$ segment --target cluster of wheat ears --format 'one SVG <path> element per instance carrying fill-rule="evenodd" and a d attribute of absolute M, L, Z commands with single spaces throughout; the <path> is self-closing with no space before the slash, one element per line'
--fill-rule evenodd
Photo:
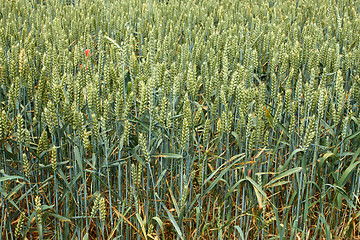
<path fill-rule="evenodd" d="M 0 239 L 264 239 L 354 239 L 360 235 L 360 159 L 360 119 L 359 115 L 360 81 L 358 70 L 360 59 L 360 2 L 344 0 L 250 0 L 242 1 L 220 0 L 15 0 L 0 0 Z"/>

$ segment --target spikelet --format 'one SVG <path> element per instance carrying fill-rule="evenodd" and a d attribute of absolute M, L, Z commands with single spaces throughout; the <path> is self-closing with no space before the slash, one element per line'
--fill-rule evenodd
<path fill-rule="evenodd" d="M 50 163 L 51 163 L 52 168 L 53 172 L 55 172 L 57 167 L 57 151 L 55 146 L 54 145 L 51 149 Z"/>
<path fill-rule="evenodd" d="M 134 186 L 130 186 L 130 190 L 131 196 L 132 196 L 134 200 L 135 210 L 136 213 L 139 213 L 139 206 L 138 197 L 135 190 Z"/>
<path fill-rule="evenodd" d="M 169 130 L 173 126 L 172 113 L 170 110 L 167 114 L 166 128 Z"/>
<path fill-rule="evenodd" d="M 345 102 L 345 93 L 343 85 L 344 81 L 341 71 L 340 70 L 337 72 L 335 84 L 335 89 L 337 100 L 337 114 L 339 114 L 338 118 L 340 118 L 341 110 L 342 112 Z"/>
<path fill-rule="evenodd" d="M 106 133 L 107 129 L 106 124 L 106 119 L 102 116 L 100 116 L 100 125 L 101 137 L 104 142 L 106 141 L 106 135 L 107 137 Z"/>
<path fill-rule="evenodd" d="M 15 238 L 19 238 L 21 234 L 21 230 L 22 231 L 25 218 L 25 215 L 23 211 L 20 215 L 19 220 L 18 218 L 18 222 L 15 229 L 15 235 L 14 233 Z"/>
<path fill-rule="evenodd" d="M 137 176 L 136 174 L 137 178 L 136 183 L 138 184 L 142 183 L 141 182 L 142 177 L 141 179 L 143 168 L 142 170 L 141 163 L 138 163 L 137 166 Z"/>
<path fill-rule="evenodd" d="M 42 224 L 42 219 L 41 200 L 40 196 L 36 196 L 35 199 L 35 205 L 36 217 L 37 223 L 40 227 Z"/>
<path fill-rule="evenodd" d="M 147 234 L 151 236 L 153 235 L 154 231 L 154 225 L 151 223 L 150 222 L 148 229 L 148 233 Z"/>
<path fill-rule="evenodd" d="M 260 117 L 258 117 L 257 121 L 256 132 L 255 130 L 256 134 L 255 141 L 259 141 L 260 142 L 262 134 L 264 134 L 265 124 L 262 118 Z"/>
<path fill-rule="evenodd" d="M 0 46 L 0 64 L 1 62 L 0 67 L 0 82 L 1 84 L 3 80 L 4 82 L 7 77 L 8 76 L 7 63 L 5 55 L 3 48 L 4 50 L 4 48 Z M 1 34 L 1 28 L 0 30 L 0 36 Z M 1 35 L 0 38 L 1 40 Z"/>
<path fill-rule="evenodd" d="M 147 146 L 147 141 L 142 133 L 139 133 L 139 141 L 140 147 L 144 155 L 145 160 L 146 164 L 149 164 L 151 159 L 150 160 L 150 156 Z"/>
<path fill-rule="evenodd" d="M 95 143 L 99 141 L 100 137 L 99 126 L 98 120 L 95 114 L 92 114 L 92 126 L 91 133 L 92 137 L 95 142 Z"/>
<path fill-rule="evenodd" d="M 203 141 L 204 145 L 208 145 L 207 144 L 209 140 L 210 130 L 210 120 L 208 117 L 205 122 L 203 137 Z"/>
<path fill-rule="evenodd" d="M 90 216 L 90 218 L 94 218 L 96 213 L 99 209 L 99 206 L 101 198 L 102 198 L 100 194 L 98 192 L 95 198 L 94 203 Z"/>
<path fill-rule="evenodd" d="M 278 107 L 277 105 L 273 120 L 274 122 L 273 121 L 273 126 L 276 127 L 276 126 L 279 122 L 281 119 L 283 108 L 283 102 L 282 100 L 278 103 Z"/>
<path fill-rule="evenodd" d="M 263 118 L 265 117 L 265 101 L 266 101 L 265 97 L 266 93 L 265 94 L 266 89 L 266 85 L 263 83 L 261 83 L 259 87 L 259 94 L 256 100 L 256 111 L 257 115 Z"/>
<path fill-rule="evenodd" d="M 20 77 L 23 77 L 24 73 L 25 65 L 26 56 L 25 55 L 25 49 L 22 48 L 20 52 L 19 59 L 19 71 Z"/>
<path fill-rule="evenodd" d="M 120 120 L 123 114 L 124 100 L 123 92 L 122 91 L 118 91 L 116 94 L 115 105 L 115 114 L 117 119 Z M 140 106 L 140 111 L 139 109 L 140 114 L 144 114 L 142 113 L 145 112 L 145 108 L 141 103 Z M 141 97 L 142 96 L 141 94 L 143 93 L 140 93 Z"/>
<path fill-rule="evenodd" d="M 140 83 L 140 102 L 139 113 L 141 117 L 144 113 L 145 113 L 147 104 L 148 104 L 148 91 L 146 90 L 146 86 L 144 82 L 142 80 Z M 117 99 L 118 101 L 118 98 Z"/>
<path fill-rule="evenodd" d="M 188 195 L 188 192 L 189 188 L 187 183 L 185 182 L 187 181 L 184 181 L 183 191 L 181 196 L 180 207 L 182 209 L 184 208 L 186 203 L 186 199 Z M 185 179 L 185 175 L 184 178 Z"/>
<path fill-rule="evenodd" d="M 91 131 L 87 131 L 84 127 L 82 138 L 82 140 L 84 147 L 84 149 L 87 151 L 91 149 L 90 139 L 89 138 L 91 134 Z"/>
<path fill-rule="evenodd" d="M 48 148 L 48 136 L 46 130 L 43 130 L 43 131 L 40 137 L 38 145 L 37 153 L 40 157 L 40 155 L 42 152 L 47 150 Z"/>
<path fill-rule="evenodd" d="M 263 137 L 264 143 L 265 144 L 267 144 L 269 141 L 269 130 L 266 130 L 266 131 Z"/>
<path fill-rule="evenodd" d="M 60 96 L 60 91 L 59 86 L 61 86 L 60 81 L 60 77 L 58 73 L 58 68 L 54 67 L 53 71 L 52 72 L 50 85 L 51 83 L 50 92 L 51 98 L 54 103 L 55 107 L 56 106 L 59 104 Z"/>
<path fill-rule="evenodd" d="M 290 111 L 291 95 L 291 89 L 286 89 L 285 92 L 285 101 L 284 108 L 286 112 L 289 112 Z"/>
<path fill-rule="evenodd" d="M 355 75 L 354 82 L 354 86 L 353 95 L 354 95 L 353 97 L 355 101 L 360 102 L 360 79 L 358 75 L 356 77 Z"/>
<path fill-rule="evenodd" d="M 183 150 L 186 151 L 188 146 L 190 136 L 190 132 L 189 127 L 190 129 L 190 123 L 189 123 L 187 118 L 184 118 L 182 129 L 181 140 L 180 145 Z"/>
<path fill-rule="evenodd" d="M 31 170 L 30 162 L 29 161 L 26 154 L 24 152 L 23 154 L 23 163 L 25 176 L 28 180 L 29 179 Z"/>
<path fill-rule="evenodd" d="M 105 222 L 106 216 L 106 211 L 105 198 L 103 197 L 101 197 L 99 203 L 100 219 L 101 222 Z"/>
<path fill-rule="evenodd" d="M 130 132 L 131 124 L 129 120 L 125 120 L 124 127 L 123 140 L 124 138 L 124 143 L 127 147 L 128 144 Z"/>
<path fill-rule="evenodd" d="M 187 77 L 187 86 L 191 97 L 194 99 L 196 94 L 197 88 L 197 82 L 196 78 L 195 65 L 191 64 L 190 64 L 188 68 Z"/>
<path fill-rule="evenodd" d="M 165 125 L 167 114 L 167 106 L 168 102 L 166 97 L 165 96 L 162 98 L 161 105 L 160 117 L 159 121 L 161 125 Z"/>
<path fill-rule="evenodd" d="M 316 120 L 315 116 L 311 116 L 309 119 L 309 121 L 305 134 L 303 144 L 303 148 L 304 150 L 308 149 L 315 136 L 316 132 L 315 127 L 315 120 Z"/>
<path fill-rule="evenodd" d="M 83 122 L 83 116 L 82 112 L 76 110 L 75 108 L 76 108 L 75 104 L 73 105 L 72 106 L 72 124 L 74 129 L 80 131 L 82 130 Z"/>
<path fill-rule="evenodd" d="M 25 129 L 22 130 L 24 137 L 24 146 L 29 147 L 30 145 L 31 139 L 30 132 L 29 130 L 25 128 Z"/>
<path fill-rule="evenodd" d="M 132 163 L 131 166 L 131 179 L 134 186 L 137 186 L 138 185 L 137 170 L 137 169 L 134 163 Z"/>
<path fill-rule="evenodd" d="M 224 106 L 228 105 L 227 104 L 227 99 L 226 95 L 227 89 L 226 85 L 222 85 L 220 91 L 220 103 Z"/>
<path fill-rule="evenodd" d="M 327 99 L 327 93 L 325 88 L 322 88 L 318 91 L 320 91 L 318 103 L 318 108 L 317 106 L 318 111 L 318 115 L 319 119 L 323 119 L 324 118 L 325 110 Z"/>
<path fill-rule="evenodd" d="M 128 95 L 126 101 L 125 109 L 124 110 L 123 115 L 123 119 L 125 119 L 130 115 L 131 111 L 132 104 L 134 99 L 134 93 L 132 90 Z"/>
<path fill-rule="evenodd" d="M 20 143 L 24 143 L 25 136 L 24 127 L 24 120 L 20 114 L 18 114 L 16 118 L 17 122 L 16 120 L 17 126 L 17 132 L 18 140 Z"/>
<path fill-rule="evenodd" d="M 56 124 L 57 119 L 56 115 L 56 111 L 53 103 L 51 102 L 53 101 L 49 101 L 46 108 L 44 110 L 45 117 L 47 125 L 52 136 L 53 134 L 54 136 Z"/>
<path fill-rule="evenodd" d="M 97 110 L 99 103 L 99 95 L 97 89 L 93 84 L 89 84 L 87 92 L 88 92 L 88 103 L 89 107 L 92 111 L 93 113 L 98 114 Z"/>

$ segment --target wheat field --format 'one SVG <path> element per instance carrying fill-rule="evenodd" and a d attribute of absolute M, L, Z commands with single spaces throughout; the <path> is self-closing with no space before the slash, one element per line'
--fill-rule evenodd
<path fill-rule="evenodd" d="M 348 0 L 183 0 L 0 0 L 0 239 L 127 239 L 291 239 L 360 239 L 360 233 L 360 164 L 360 120 L 359 113 L 360 91 L 359 65 L 360 59 L 360 2 Z"/>

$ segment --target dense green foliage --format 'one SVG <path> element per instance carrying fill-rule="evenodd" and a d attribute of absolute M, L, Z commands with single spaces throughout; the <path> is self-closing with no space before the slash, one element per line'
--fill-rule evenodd
<path fill-rule="evenodd" d="M 360 83 L 358 69 L 360 58 L 360 5 L 359 1 L 331 0 L 264 1 L 196 0 L 181 1 L 137 0 L 76 0 L 70 1 L 0 0 L 0 238 L 11 239 L 197 239 L 340 239 L 355 238 L 360 235 L 359 168 L 360 139 L 359 126 Z"/>

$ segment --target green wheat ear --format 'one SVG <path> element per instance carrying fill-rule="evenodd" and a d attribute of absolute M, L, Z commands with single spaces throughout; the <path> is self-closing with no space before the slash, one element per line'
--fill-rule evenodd
<path fill-rule="evenodd" d="M 6 113 L 3 109 L 0 113 L 0 139 L 5 137 L 6 136 L 7 126 L 7 118 Z"/>
<path fill-rule="evenodd" d="M 23 163 L 25 175 L 26 178 L 29 179 L 31 171 L 31 166 L 26 154 L 24 152 L 23 157 Z"/>
<path fill-rule="evenodd" d="M 38 145 L 37 153 L 40 157 L 40 155 L 42 152 L 47 150 L 48 148 L 48 137 L 46 129 L 45 131 L 44 129 L 40 137 Z"/>
<path fill-rule="evenodd" d="M 141 133 L 139 133 L 139 141 L 140 147 L 144 155 L 145 161 L 148 165 L 149 164 L 151 159 L 150 160 L 150 156 L 147 145 L 147 141 L 143 134 Z"/>
<path fill-rule="evenodd" d="M 55 173 L 57 168 L 57 149 L 54 145 L 51 149 L 51 150 L 50 154 L 51 152 L 50 160 L 53 172 Z"/>
<path fill-rule="evenodd" d="M 15 229 L 15 235 L 14 233 L 15 238 L 19 238 L 21 234 L 23 228 L 25 217 L 25 215 L 23 211 L 20 215 L 19 220 L 18 218 L 18 222 Z"/>
<path fill-rule="evenodd" d="M 105 222 L 106 216 L 106 211 L 105 198 L 103 197 L 100 198 L 99 206 L 100 216 L 100 220 L 103 222 Z"/>
<path fill-rule="evenodd" d="M 35 199 L 35 207 L 36 215 L 36 219 L 38 226 L 42 226 L 42 214 L 43 214 L 42 212 L 41 205 L 42 207 L 41 200 L 40 196 L 36 196 Z"/>
<path fill-rule="evenodd" d="M 102 198 L 100 194 L 98 193 L 97 193 L 95 198 L 93 206 L 91 212 L 90 217 L 91 219 L 95 217 L 96 212 L 99 210 L 99 206 L 101 198 Z"/>

